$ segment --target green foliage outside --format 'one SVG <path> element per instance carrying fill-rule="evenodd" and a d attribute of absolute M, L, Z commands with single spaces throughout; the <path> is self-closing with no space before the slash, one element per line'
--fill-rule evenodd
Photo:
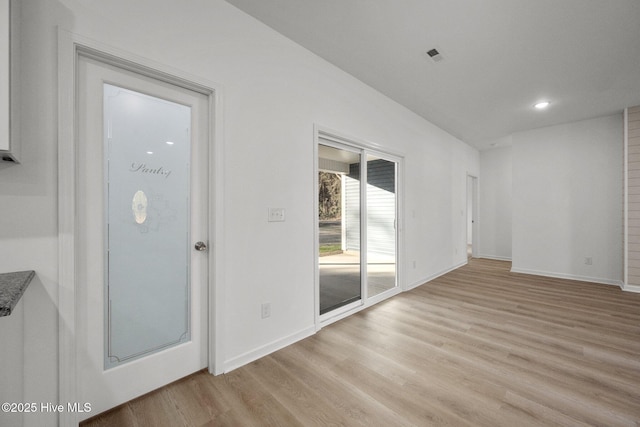
<path fill-rule="evenodd" d="M 327 172 L 319 172 L 319 220 L 336 220 L 341 218 L 341 177 L 339 174 Z"/>
<path fill-rule="evenodd" d="M 342 252 L 340 244 L 328 244 L 324 245 L 319 246 L 319 255 L 321 256 L 325 254 Z"/>

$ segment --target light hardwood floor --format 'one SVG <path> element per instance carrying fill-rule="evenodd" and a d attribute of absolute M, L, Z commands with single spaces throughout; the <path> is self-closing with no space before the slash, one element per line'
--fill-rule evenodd
<path fill-rule="evenodd" d="M 510 262 L 472 259 L 466 266 L 327 327 L 315 335 L 225 375 L 216 377 L 200 372 L 89 420 L 85 426 L 298 426 L 356 425 L 369 426 L 431 425 L 462 426 L 640 426 L 640 294 L 624 293 L 617 287 L 510 273 Z"/>

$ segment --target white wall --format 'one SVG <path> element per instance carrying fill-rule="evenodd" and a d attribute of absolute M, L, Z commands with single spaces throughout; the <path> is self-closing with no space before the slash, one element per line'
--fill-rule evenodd
<path fill-rule="evenodd" d="M 622 114 L 513 134 L 513 270 L 615 284 L 622 280 L 622 219 L 623 133 Z M 592 257 L 593 265 L 585 265 L 585 257 Z"/>
<path fill-rule="evenodd" d="M 8 368 L 24 372 L 23 397 L 19 387 L 11 390 L 15 401 L 57 402 L 57 144 L 57 73 L 56 26 L 221 84 L 224 96 L 225 193 L 224 197 L 225 235 L 225 301 L 224 358 L 230 366 L 314 326 L 314 228 L 317 214 L 313 211 L 313 124 L 318 124 L 405 154 L 405 266 L 403 283 L 414 285 L 465 262 L 465 174 L 479 174 L 478 152 L 241 12 L 222 1 L 118 0 L 31 0 L 22 4 L 22 106 L 23 164 L 0 170 L 0 271 L 35 269 L 38 277 L 24 300 L 24 363 Z M 284 207 L 287 211 L 286 223 L 266 223 L 266 207 Z M 26 415 L 24 425 L 54 425 L 55 414 Z M 272 303 L 272 317 L 261 320 L 260 303 L 267 301 Z M 0 339 L 16 333 L 0 329 Z"/>
<path fill-rule="evenodd" d="M 21 349 L 12 349 L 21 355 L 20 361 L 1 366 L 11 377 L 22 379 L 20 384 L 3 384 L 0 387 L 8 394 L 6 402 L 57 402 L 58 353 L 57 340 L 58 329 L 57 300 L 57 171 L 56 122 L 57 110 L 55 43 L 56 37 L 54 22 L 62 22 L 61 16 L 65 14 L 57 2 L 26 2 L 22 1 L 21 46 L 21 84 L 20 93 L 22 100 L 20 111 L 25 120 L 20 126 L 23 138 L 21 164 L 0 168 L 0 272 L 35 270 L 36 274 L 19 303 L 23 312 L 21 321 L 16 323 L 17 317 L 0 326 L 0 341 L 13 340 L 16 333 L 23 333 L 22 338 L 15 345 L 23 344 Z M 24 414 L 24 426 L 54 425 L 57 418 L 55 414 Z"/>
<path fill-rule="evenodd" d="M 480 232 L 479 257 L 507 260 L 511 260 L 512 256 L 512 146 L 480 151 L 480 169 L 481 173 L 480 188 L 479 216 Z"/>
<path fill-rule="evenodd" d="M 468 245 L 473 243 L 473 220 L 474 216 L 473 207 L 473 186 L 474 188 L 473 180 L 474 178 L 468 175 L 467 180 L 467 226 L 467 233 L 466 242 Z"/>
<path fill-rule="evenodd" d="M 0 368 L 0 404 L 7 402 L 22 402 L 16 398 L 21 398 L 24 391 L 23 381 L 24 335 L 24 299 L 18 302 L 11 315 L 0 318 L 0 334 L 2 345 L 0 345 L 0 360 L 2 364 L 2 368 Z M 0 411 L 0 426 L 13 426 L 18 427 L 23 425 L 23 414 Z"/>

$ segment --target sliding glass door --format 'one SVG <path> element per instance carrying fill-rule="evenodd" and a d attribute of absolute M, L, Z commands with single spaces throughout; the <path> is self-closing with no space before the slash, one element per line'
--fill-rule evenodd
<path fill-rule="evenodd" d="M 391 291 L 397 286 L 397 161 L 383 155 L 355 146 L 321 138 L 318 147 L 318 230 L 319 310 L 320 316 L 330 316 L 337 311 L 342 312 L 365 303 L 372 297 L 384 297 L 383 293 Z"/>

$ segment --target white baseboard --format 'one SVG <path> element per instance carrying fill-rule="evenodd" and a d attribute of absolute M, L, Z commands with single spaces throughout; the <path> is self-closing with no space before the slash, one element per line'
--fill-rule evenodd
<path fill-rule="evenodd" d="M 636 285 L 632 285 L 624 283 L 622 283 L 621 282 L 620 287 L 623 291 L 636 293 L 640 293 L 640 286 Z"/>
<path fill-rule="evenodd" d="M 251 351 L 245 353 L 241 355 L 228 360 L 224 362 L 224 373 L 227 373 L 231 371 L 265 356 L 303 339 L 315 334 L 316 330 L 315 326 L 313 325 L 298 332 L 283 338 L 277 340 Z"/>
<path fill-rule="evenodd" d="M 533 270 L 517 268 L 512 267 L 511 272 L 516 273 L 528 274 L 533 275 L 557 278 L 580 281 L 602 284 L 617 286 L 621 287 L 622 281 L 616 280 L 575 275 L 563 273 L 550 272 L 537 270 Z"/>
<path fill-rule="evenodd" d="M 495 260 L 502 261 L 507 261 L 511 262 L 513 258 L 509 257 L 505 257 L 493 255 L 479 254 L 481 255 L 478 255 L 479 258 Z"/>
<path fill-rule="evenodd" d="M 465 265 L 469 262 L 465 259 L 465 260 L 449 268 L 429 276 L 425 278 L 412 283 L 412 284 L 407 285 L 405 291 L 408 291 L 414 288 L 422 285 L 434 279 L 452 271 Z"/>

